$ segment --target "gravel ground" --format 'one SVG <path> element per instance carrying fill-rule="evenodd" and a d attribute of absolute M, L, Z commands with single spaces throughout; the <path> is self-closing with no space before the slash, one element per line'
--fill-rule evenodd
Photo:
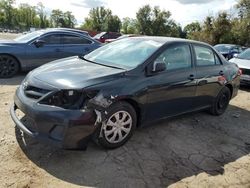
<path fill-rule="evenodd" d="M 225 114 L 219 117 L 215 117 L 210 115 L 205 112 L 193 113 L 155 123 L 145 128 L 138 129 L 128 143 L 122 147 L 114 150 L 104 150 L 93 143 L 91 143 L 86 151 L 74 151 L 62 150 L 42 144 L 25 136 L 23 138 L 18 130 L 14 128 L 14 124 L 11 120 L 9 113 L 10 106 L 13 101 L 14 91 L 26 74 L 22 74 L 14 78 L 0 80 L 0 167 L 0 187 L 77 187 L 81 186 L 102 187 L 210 187 L 250 187 L 250 87 L 245 87 L 240 90 L 238 96 L 231 101 L 229 108 Z"/>

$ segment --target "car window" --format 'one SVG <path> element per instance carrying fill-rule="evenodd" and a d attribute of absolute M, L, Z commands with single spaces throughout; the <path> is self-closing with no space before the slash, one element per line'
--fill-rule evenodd
<path fill-rule="evenodd" d="M 179 44 L 167 48 L 156 60 L 156 61 L 163 62 L 166 64 L 166 69 L 169 70 L 179 69 L 186 68 L 190 68 L 192 65 L 191 54 L 190 49 L 188 44 Z"/>
<path fill-rule="evenodd" d="M 219 56 L 214 53 L 215 59 L 216 66 L 217 65 L 221 65 L 222 64 L 220 58 L 218 57 Z"/>
<path fill-rule="evenodd" d="M 121 39 L 105 45 L 84 56 L 85 59 L 101 64 L 105 65 L 118 67 L 128 69 L 134 68 L 140 64 L 144 63 L 144 61 L 148 58 L 164 44 L 163 42 L 151 40 L 150 39 L 146 40 L 142 38 L 128 38 L 124 39 Z"/>
<path fill-rule="evenodd" d="M 105 33 L 102 37 L 104 39 L 109 39 L 109 33 Z"/>
<path fill-rule="evenodd" d="M 41 41 L 42 39 L 45 43 L 45 45 L 50 45 L 61 44 L 61 35 L 59 34 L 50 34 L 52 35 L 47 35 L 43 37 L 40 38 Z"/>
<path fill-rule="evenodd" d="M 65 34 L 63 35 L 62 36 L 62 43 L 65 44 L 90 44 L 93 42 L 85 38 L 81 38 L 80 36 Z"/>
<path fill-rule="evenodd" d="M 216 57 L 213 51 L 212 50 L 212 49 L 206 47 L 200 46 L 194 46 L 195 53 L 197 66 L 205 66 L 216 65 L 218 63 L 216 59 L 214 58 Z"/>

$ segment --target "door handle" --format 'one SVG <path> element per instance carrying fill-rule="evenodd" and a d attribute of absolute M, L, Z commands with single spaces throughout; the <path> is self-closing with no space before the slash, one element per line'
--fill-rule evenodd
<path fill-rule="evenodd" d="M 191 75 L 189 75 L 188 79 L 193 80 L 195 79 L 195 77 L 192 73 Z"/>
<path fill-rule="evenodd" d="M 225 73 L 221 70 L 219 73 L 219 75 L 223 76 L 224 74 Z"/>

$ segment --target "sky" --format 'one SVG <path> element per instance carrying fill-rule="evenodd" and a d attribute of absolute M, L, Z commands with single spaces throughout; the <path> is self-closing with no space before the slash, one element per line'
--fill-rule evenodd
<path fill-rule="evenodd" d="M 118 15 L 121 19 L 127 17 L 136 18 L 136 13 L 141 6 L 148 4 L 152 6 L 158 6 L 162 9 L 169 10 L 172 14 L 171 18 L 180 23 L 183 27 L 188 24 L 194 21 L 202 21 L 206 16 L 211 15 L 216 15 L 219 11 L 224 10 L 233 11 L 233 7 L 237 2 L 237 0 L 16 0 L 17 5 L 21 3 L 27 3 L 31 5 L 37 5 L 38 2 L 42 2 L 47 9 L 45 10 L 49 13 L 52 9 L 60 9 L 63 11 L 71 11 L 77 19 L 78 25 L 81 25 L 83 22 L 85 17 L 87 17 L 90 9 L 99 6 L 103 6 L 112 10 L 113 15 Z"/>

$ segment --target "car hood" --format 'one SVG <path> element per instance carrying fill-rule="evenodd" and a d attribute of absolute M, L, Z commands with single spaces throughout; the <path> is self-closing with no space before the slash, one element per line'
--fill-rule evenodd
<path fill-rule="evenodd" d="M 241 68 L 245 68 L 250 69 L 250 60 L 235 58 L 234 58 L 229 61 L 236 64 Z"/>
<path fill-rule="evenodd" d="M 125 70 L 109 67 L 89 62 L 82 59 L 78 57 L 69 57 L 71 58 L 60 59 L 44 65 L 36 69 L 31 72 L 28 79 L 34 78 L 46 83 L 57 88 L 64 89 L 70 89 L 74 88 L 78 89 L 83 88 L 94 85 L 113 80 L 119 75 L 125 71 Z"/>

